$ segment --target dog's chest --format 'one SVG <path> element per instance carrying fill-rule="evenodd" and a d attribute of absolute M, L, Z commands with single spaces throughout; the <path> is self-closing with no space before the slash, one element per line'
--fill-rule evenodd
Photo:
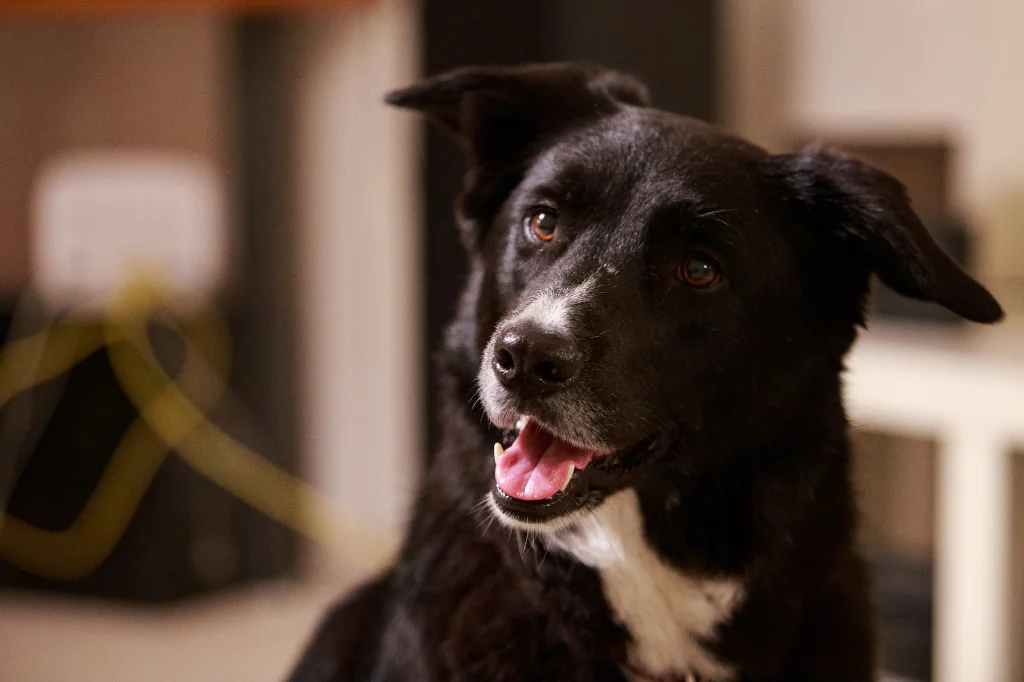
<path fill-rule="evenodd" d="M 720 662 L 702 645 L 701 641 L 713 638 L 716 625 L 729 617 L 741 597 L 739 581 L 691 578 L 673 568 L 660 558 L 645 540 L 641 513 L 635 491 L 627 490 L 613 496 L 573 528 L 550 538 L 548 542 L 552 549 L 568 553 L 599 572 L 605 596 L 618 619 L 629 631 L 632 641 L 628 654 L 630 666 L 651 677 L 683 677 L 692 674 L 708 680 L 723 680 L 731 677 L 731 670 Z"/>

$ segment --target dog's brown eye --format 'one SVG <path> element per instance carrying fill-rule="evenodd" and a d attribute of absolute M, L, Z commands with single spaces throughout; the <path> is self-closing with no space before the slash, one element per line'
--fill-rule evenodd
<path fill-rule="evenodd" d="M 717 283 L 721 277 L 719 271 L 713 260 L 703 255 L 694 255 L 686 259 L 679 267 L 677 273 L 678 279 L 695 288 L 707 288 Z"/>
<path fill-rule="evenodd" d="M 536 238 L 545 242 L 552 240 L 554 236 L 557 225 L 557 213 L 550 209 L 537 209 L 529 215 L 526 222 L 528 231 Z"/>

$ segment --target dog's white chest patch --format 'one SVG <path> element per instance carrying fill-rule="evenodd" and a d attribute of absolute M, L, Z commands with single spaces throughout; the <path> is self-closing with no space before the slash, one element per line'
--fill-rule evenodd
<path fill-rule="evenodd" d="M 717 624 L 727 619 L 743 595 L 739 581 L 723 579 L 697 579 L 689 577 L 670 566 L 649 546 L 644 537 L 643 522 L 636 494 L 632 489 L 614 495 L 571 528 L 548 537 L 547 543 L 554 550 L 568 553 L 599 572 L 606 597 L 615 614 L 633 637 L 628 663 L 647 675 L 659 677 L 693 674 L 709 680 L 729 680 L 732 671 L 714 658 L 701 643 L 701 639 L 712 638 Z"/>

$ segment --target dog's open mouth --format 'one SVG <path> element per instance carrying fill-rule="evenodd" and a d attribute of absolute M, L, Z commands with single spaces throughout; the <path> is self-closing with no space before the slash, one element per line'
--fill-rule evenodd
<path fill-rule="evenodd" d="M 652 439 L 622 451 L 588 449 L 566 442 L 534 419 L 524 418 L 517 425 L 518 432 L 509 431 L 510 444 L 494 443 L 495 474 L 492 497 L 502 512 L 519 521 L 541 523 L 596 504 L 609 494 L 629 485 L 639 469 L 666 448 L 663 439 Z"/>
<path fill-rule="evenodd" d="M 563 441 L 534 420 L 526 419 L 514 441 L 506 450 L 499 444 L 495 443 L 495 484 L 505 495 L 521 501 L 535 501 L 548 500 L 567 489 L 576 471 L 585 469 L 593 459 L 609 453 L 581 448 Z"/>

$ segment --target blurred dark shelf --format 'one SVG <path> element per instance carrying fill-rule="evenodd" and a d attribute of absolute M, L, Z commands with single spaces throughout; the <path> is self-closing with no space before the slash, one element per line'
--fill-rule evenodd
<path fill-rule="evenodd" d="M 0 558 L 0 587 L 64 592 L 136 602 L 165 602 L 290 573 L 294 559 L 292 532 L 264 516 L 200 475 L 171 452 L 166 456 L 112 553 L 90 574 L 73 581 L 50 580 L 26 572 Z M 66 529 L 78 519 L 128 427 L 136 419 L 136 412 L 118 384 L 105 351 L 100 349 L 75 366 L 63 380 L 55 380 L 19 395 L 5 410 L 34 401 L 29 427 L 16 452 L 2 452 L 3 457 L 17 459 L 19 474 L 6 510 L 14 517 L 43 530 L 58 532 Z M 266 418 L 242 413 L 226 404 L 212 411 L 210 419 L 244 443 L 282 465 L 288 465 L 287 451 L 265 433 Z M 180 345 L 172 334 L 155 334 L 153 343 L 169 373 L 175 374 L 182 355 Z M 240 367 L 234 367 L 231 383 L 246 403 L 256 404 L 239 382 Z M 238 352 L 242 315 L 235 311 L 228 318 Z M 6 339 L 11 311 L 3 309 L 0 313 L 0 338 Z"/>

